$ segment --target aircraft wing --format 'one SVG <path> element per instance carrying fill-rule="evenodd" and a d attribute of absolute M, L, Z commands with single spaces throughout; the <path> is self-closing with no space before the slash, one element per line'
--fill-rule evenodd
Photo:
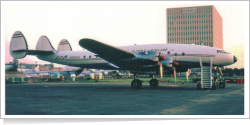
<path fill-rule="evenodd" d="M 114 60 L 127 59 L 136 57 L 137 56 L 133 53 L 117 48 L 100 42 L 95 40 L 89 39 L 82 39 L 79 41 L 79 45 L 84 48 L 94 53 L 98 54 L 98 56 L 106 60 Z"/>
<path fill-rule="evenodd" d="M 140 67 L 152 65 L 156 65 L 158 62 L 151 59 L 146 58 L 142 58 L 138 57 L 133 53 L 117 48 L 100 42 L 95 40 L 89 39 L 82 39 L 79 41 L 79 45 L 84 48 L 96 54 L 100 57 L 115 65 L 116 68 L 132 67 Z"/>

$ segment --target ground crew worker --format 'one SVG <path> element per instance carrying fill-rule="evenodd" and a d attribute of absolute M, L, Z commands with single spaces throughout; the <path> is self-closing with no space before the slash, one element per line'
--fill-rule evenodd
<path fill-rule="evenodd" d="M 64 75 L 62 75 L 62 82 L 64 82 Z"/>

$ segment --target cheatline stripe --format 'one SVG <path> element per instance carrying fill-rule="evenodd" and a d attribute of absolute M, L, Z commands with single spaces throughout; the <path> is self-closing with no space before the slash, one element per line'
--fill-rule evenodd
<path fill-rule="evenodd" d="M 11 38 L 17 38 L 22 37 L 24 36 L 16 36 L 14 37 Z"/>
<path fill-rule="evenodd" d="M 24 36 L 22 35 L 13 35 L 13 37 L 20 36 Z"/>
<path fill-rule="evenodd" d="M 69 43 L 61 43 L 58 45 L 64 45 Z"/>
<path fill-rule="evenodd" d="M 69 43 L 67 42 L 59 42 L 62 43 Z"/>
<path fill-rule="evenodd" d="M 62 41 L 59 43 L 69 43 L 66 41 Z"/>
<path fill-rule="evenodd" d="M 24 37 L 21 35 L 17 35 L 19 36 L 11 36 L 14 37 Z"/>
<path fill-rule="evenodd" d="M 23 35 L 21 34 L 15 34 L 12 36 L 19 35 Z"/>
<path fill-rule="evenodd" d="M 72 61 L 76 61 L 89 60 L 103 60 L 100 58 L 84 58 L 74 59 L 70 58 L 66 58 L 63 60 Z"/>
<path fill-rule="evenodd" d="M 164 56 L 191 56 L 204 57 L 215 57 L 215 55 L 201 54 L 186 54 L 184 55 L 180 54 L 174 55 L 176 54 L 164 54 Z"/>

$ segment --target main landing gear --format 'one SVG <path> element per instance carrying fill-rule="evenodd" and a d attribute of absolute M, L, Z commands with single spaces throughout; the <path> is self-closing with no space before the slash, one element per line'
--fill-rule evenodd
<path fill-rule="evenodd" d="M 131 87 L 134 88 L 139 88 L 137 89 L 141 88 L 142 85 L 142 81 L 138 79 L 134 79 L 131 83 Z"/>
<path fill-rule="evenodd" d="M 136 89 L 141 88 L 142 84 L 142 81 L 138 79 L 136 79 L 136 75 L 134 75 L 134 79 L 131 83 L 131 87 L 134 88 L 138 88 Z M 149 82 L 150 86 L 154 87 L 157 86 L 158 86 L 159 82 L 156 78 L 155 80 L 153 75 L 152 74 L 152 78 Z"/>
<path fill-rule="evenodd" d="M 136 74 L 134 74 L 134 79 L 131 83 L 131 87 L 133 88 L 137 88 L 137 89 L 141 88 L 142 85 L 142 81 L 138 79 L 136 79 Z"/>
<path fill-rule="evenodd" d="M 159 83 L 157 79 L 154 79 L 154 75 L 152 75 L 151 78 L 152 78 L 149 82 L 150 86 L 158 86 Z"/>

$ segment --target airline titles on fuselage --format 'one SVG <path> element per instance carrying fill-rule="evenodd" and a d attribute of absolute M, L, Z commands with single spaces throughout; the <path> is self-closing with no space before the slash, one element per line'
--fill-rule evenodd
<path fill-rule="evenodd" d="M 167 51 L 169 49 L 166 48 L 162 48 L 164 49 L 151 49 L 151 51 Z M 149 50 L 143 49 L 141 50 L 133 50 L 130 52 L 144 52 Z"/>
<path fill-rule="evenodd" d="M 67 55 L 63 56 L 56 56 L 55 60 L 65 60 L 67 57 Z M 80 56 L 70 56 L 69 59 L 80 59 Z"/>
<path fill-rule="evenodd" d="M 54 59 L 57 60 L 65 60 L 66 57 L 67 59 L 67 55 L 63 56 L 58 56 Z"/>

